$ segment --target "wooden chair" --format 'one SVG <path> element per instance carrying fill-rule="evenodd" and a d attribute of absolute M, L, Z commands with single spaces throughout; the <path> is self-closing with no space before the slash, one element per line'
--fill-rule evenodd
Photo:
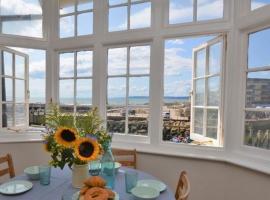
<path fill-rule="evenodd" d="M 0 164 L 7 163 L 8 167 L 9 168 L 1 169 L 0 170 L 0 176 L 2 176 L 8 174 L 9 174 L 10 178 L 13 178 L 15 175 L 14 167 L 11 155 L 9 154 L 5 155 L 7 156 L 1 157 L 0 158 Z"/>
<path fill-rule="evenodd" d="M 182 171 L 180 174 L 180 175 L 176 191 L 175 196 L 176 200 L 187 200 L 190 192 L 190 183 L 188 178 L 187 173 L 186 171 Z"/>
<path fill-rule="evenodd" d="M 121 163 L 122 166 L 124 166 L 136 169 L 137 165 L 136 167 L 136 149 L 132 150 L 117 149 L 113 148 L 112 151 L 112 152 L 114 156 L 116 161 L 120 163 Z"/>

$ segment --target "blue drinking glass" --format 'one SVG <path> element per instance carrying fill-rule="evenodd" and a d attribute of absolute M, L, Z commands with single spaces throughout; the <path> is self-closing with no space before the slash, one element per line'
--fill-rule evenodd
<path fill-rule="evenodd" d="M 129 193 L 130 193 L 133 188 L 136 187 L 138 179 L 138 173 L 135 171 L 126 171 L 125 174 L 125 180 L 126 192 Z"/>
<path fill-rule="evenodd" d="M 42 165 L 44 166 L 39 166 L 39 170 L 40 182 L 41 185 L 49 185 L 50 183 L 51 172 L 51 168 L 50 166 Z"/>

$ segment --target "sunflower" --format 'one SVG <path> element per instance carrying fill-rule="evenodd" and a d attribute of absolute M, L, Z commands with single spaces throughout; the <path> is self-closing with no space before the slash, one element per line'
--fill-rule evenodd
<path fill-rule="evenodd" d="M 48 143 L 44 143 L 44 148 L 46 152 L 50 152 L 50 147 Z"/>
<path fill-rule="evenodd" d="M 59 127 L 56 131 L 54 135 L 54 138 L 57 143 L 67 148 L 69 148 L 75 145 L 78 135 L 76 129 L 69 128 L 65 127 Z"/>
<path fill-rule="evenodd" d="M 75 155 L 82 161 L 86 161 L 86 162 L 94 160 L 98 157 L 100 152 L 100 148 L 98 143 L 96 140 L 89 138 L 79 138 L 81 139 L 77 140 L 75 148 Z"/>

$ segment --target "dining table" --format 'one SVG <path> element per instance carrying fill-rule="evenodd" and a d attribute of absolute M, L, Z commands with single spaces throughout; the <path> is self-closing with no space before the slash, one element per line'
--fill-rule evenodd
<path fill-rule="evenodd" d="M 72 171 L 67 167 L 62 170 L 58 168 L 52 168 L 51 175 L 50 184 L 45 186 L 40 184 L 39 180 L 29 180 L 25 174 L 17 176 L 10 180 L 27 180 L 33 183 L 33 188 L 25 193 L 16 195 L 6 195 L 0 194 L 0 200 L 72 200 L 72 196 L 78 189 L 73 188 L 71 183 L 72 175 Z M 125 167 L 121 167 L 118 171 L 115 178 L 115 186 L 114 191 L 118 193 L 120 200 L 135 200 L 135 197 L 131 194 L 126 192 L 125 187 L 125 172 L 129 171 L 133 171 L 135 170 L 138 174 L 138 180 L 144 180 L 148 179 L 153 180 L 157 180 L 159 179 L 145 172 L 135 169 Z M 161 192 L 157 200 L 175 200 L 174 194 L 168 185 L 166 185 L 166 191 Z"/>

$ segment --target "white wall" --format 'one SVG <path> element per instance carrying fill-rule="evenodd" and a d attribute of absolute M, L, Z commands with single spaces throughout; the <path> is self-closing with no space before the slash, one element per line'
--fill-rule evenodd
<path fill-rule="evenodd" d="M 226 163 L 176 157 L 154 155 L 139 153 L 138 158 L 138 168 L 151 174 L 158 177 L 169 185 L 174 191 L 178 180 L 179 172 L 182 170 L 186 170 L 189 175 L 191 183 L 191 191 L 190 200 L 266 200 L 270 199 L 270 176 L 265 174 L 253 171 Z M 30 165 L 43 164 L 49 160 L 49 155 L 45 152 L 41 143 L 12 143 L 10 144 L 0 144 L 0 155 L 8 153 L 11 153 L 14 161 L 16 174 L 22 174 L 24 168 Z"/>

